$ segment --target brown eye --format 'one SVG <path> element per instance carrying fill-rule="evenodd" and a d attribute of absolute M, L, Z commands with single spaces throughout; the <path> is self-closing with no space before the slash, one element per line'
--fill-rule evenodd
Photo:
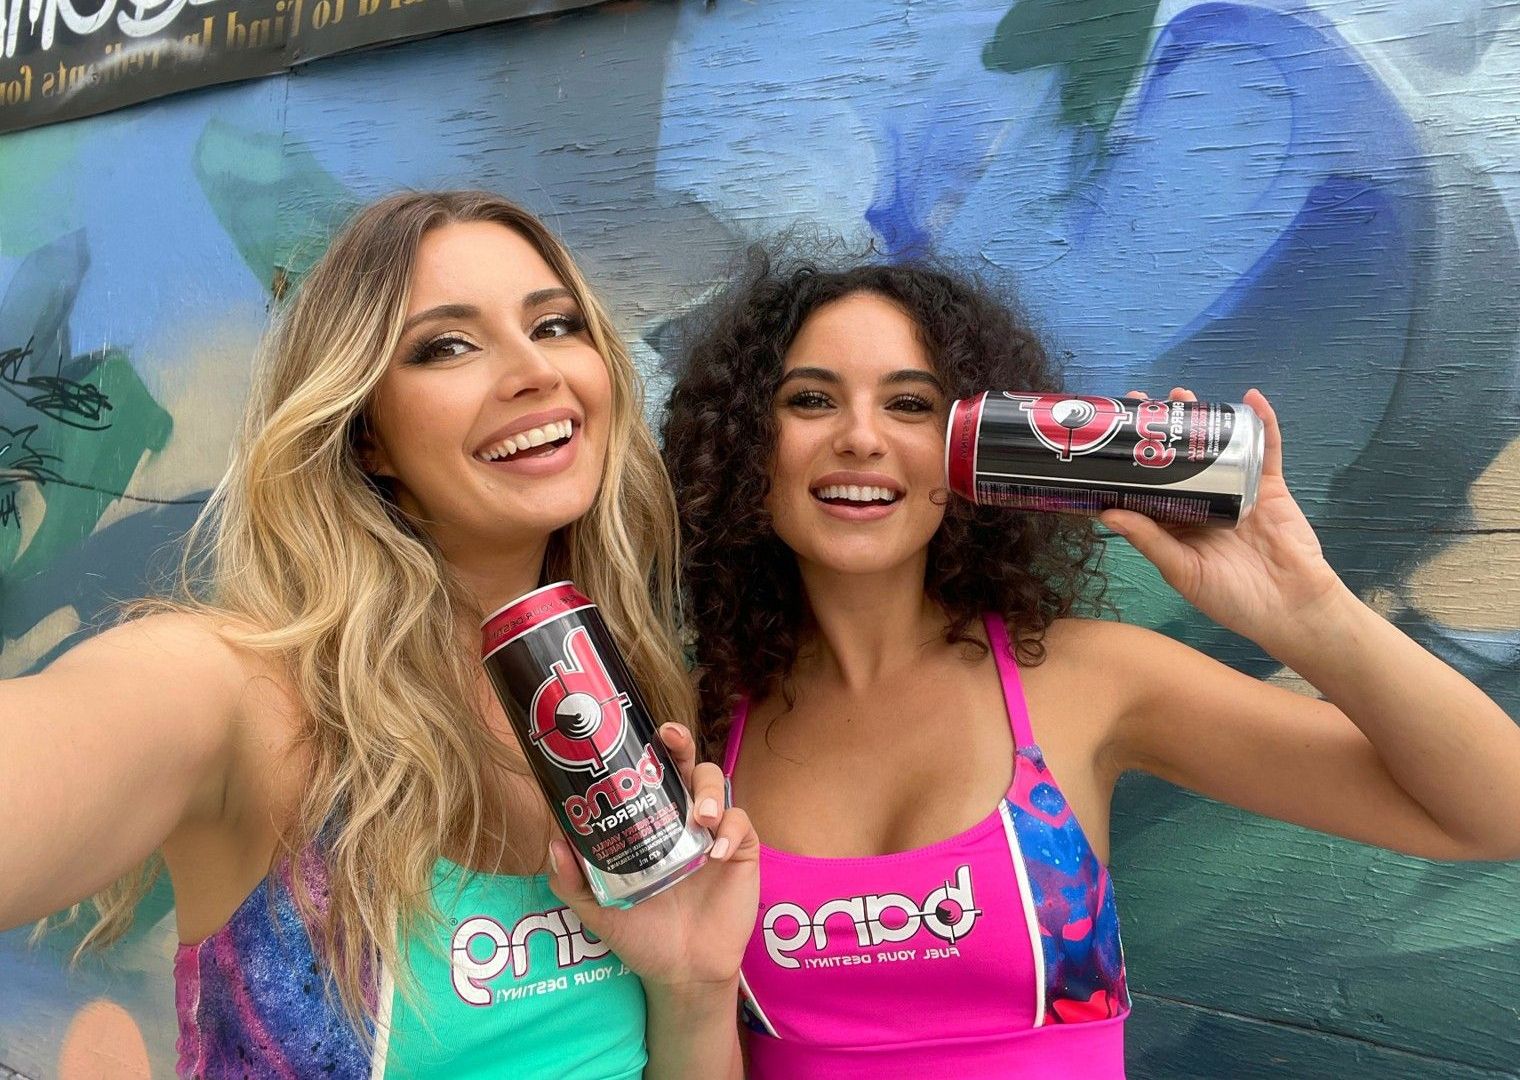
<path fill-rule="evenodd" d="M 794 395 L 787 400 L 786 405 L 807 410 L 814 410 L 828 407 L 831 403 L 827 395 L 815 390 L 804 390 Z"/>
<path fill-rule="evenodd" d="M 578 316 L 564 315 L 552 315 L 534 324 L 531 336 L 536 339 L 549 339 L 570 336 L 586 330 L 586 322 Z"/>
<path fill-rule="evenodd" d="M 460 337 L 446 337 L 432 339 L 422 343 L 413 349 L 407 360 L 407 364 L 422 364 L 455 358 L 462 355 L 467 351 L 473 351 L 474 346 Z"/>

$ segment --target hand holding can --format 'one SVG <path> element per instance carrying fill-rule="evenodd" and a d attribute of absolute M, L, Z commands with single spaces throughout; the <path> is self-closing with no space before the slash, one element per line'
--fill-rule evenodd
<path fill-rule="evenodd" d="M 989 391 L 951 404 L 946 435 L 946 472 L 949 489 L 975 503 L 1015 509 L 1096 515 L 1111 508 L 1135 511 L 1167 524 L 1235 527 L 1251 512 L 1260 486 L 1265 429 L 1249 405 L 1029 393 Z"/>
<path fill-rule="evenodd" d="M 658 733 L 653 719 L 595 605 L 566 580 L 526 594 L 494 612 L 482 625 L 483 664 L 538 781 L 583 869 L 596 899 L 602 906 L 629 907 L 663 890 L 701 868 L 713 837 L 693 821 L 691 799 Z"/>

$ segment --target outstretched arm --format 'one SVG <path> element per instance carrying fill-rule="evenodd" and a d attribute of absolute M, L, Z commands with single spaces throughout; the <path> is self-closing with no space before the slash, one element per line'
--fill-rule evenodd
<path fill-rule="evenodd" d="M 232 755 L 232 733 L 243 681 L 241 664 L 234 650 L 197 618 L 167 614 L 140 620 L 108 631 L 68 652 L 40 675 L 0 682 L 0 756 L 8 777 L 0 789 L 0 930 L 24 924 L 74 904 L 121 877 L 162 845 L 184 821 L 217 815 Z"/>

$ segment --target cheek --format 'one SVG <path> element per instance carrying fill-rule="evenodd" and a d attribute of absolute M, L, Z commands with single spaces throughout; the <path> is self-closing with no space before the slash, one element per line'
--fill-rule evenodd
<path fill-rule="evenodd" d="M 565 356 L 560 365 L 561 374 L 574 395 L 587 411 L 610 411 L 613 397 L 612 376 L 606 361 L 590 345 L 574 349 L 573 354 Z"/>
<path fill-rule="evenodd" d="M 934 496 L 924 499 L 918 516 L 922 524 L 921 530 L 924 535 L 926 544 L 937 534 L 945 521 L 946 513 L 946 507 L 941 503 L 934 502 Z"/>
<path fill-rule="evenodd" d="M 377 441 L 384 449 L 384 455 L 403 483 L 429 483 L 428 478 L 443 470 L 455 468 L 457 456 L 467 441 L 480 399 L 477 390 L 464 378 L 443 378 L 441 372 L 416 372 L 425 378 L 407 378 L 412 372 L 389 375 L 375 393 L 371 414 Z"/>
<path fill-rule="evenodd" d="M 785 518 L 788 514 L 788 507 L 793 506 L 809 496 L 806 490 L 807 453 L 793 433 L 789 433 L 784 427 L 778 434 L 769 474 L 769 485 L 763 504 L 773 517 Z"/>
<path fill-rule="evenodd" d="M 817 451 L 817 432 L 804 425 L 784 420 L 778 425 L 772 469 L 772 488 L 785 496 L 804 494 L 810 465 Z"/>

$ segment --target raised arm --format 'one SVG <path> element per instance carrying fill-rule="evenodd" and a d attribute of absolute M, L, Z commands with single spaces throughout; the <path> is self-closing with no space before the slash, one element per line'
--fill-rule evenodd
<path fill-rule="evenodd" d="M 1328 700 L 1319 701 L 1250 679 L 1177 644 L 1137 631 L 1118 654 L 1132 675 L 1135 697 L 1118 731 L 1118 759 L 1243 808 L 1424 857 L 1454 859 L 1520 859 L 1520 728 L 1482 691 L 1359 601 L 1324 561 L 1316 536 L 1283 483 L 1279 427 L 1267 400 L 1253 390 L 1246 400 L 1261 413 L 1266 429 L 1266 460 L 1258 508 L 1238 530 L 1166 529 L 1133 513 L 1109 512 L 1102 517 L 1158 567 L 1164 579 L 1209 617 L 1255 642 L 1317 687 Z"/>
<path fill-rule="evenodd" d="M 1254 679 L 1159 634 L 1132 627 L 1105 627 L 1103 655 L 1116 657 L 1116 679 L 1128 685 L 1129 706 L 1116 729 L 1115 762 L 1120 769 L 1139 769 L 1248 811 L 1425 858 L 1445 860 L 1520 859 L 1520 730 L 1476 688 L 1369 610 L 1357 611 L 1351 597 L 1343 614 L 1303 641 L 1302 654 L 1279 655 L 1332 699 L 1320 700 Z"/>
<path fill-rule="evenodd" d="M 0 762 L 5 762 L 6 782 L 0 786 L 0 930 L 27 923 L 86 898 L 136 866 L 188 822 L 217 816 L 227 781 L 237 712 L 247 674 L 237 652 L 203 621 L 190 615 L 160 615 L 119 626 L 71 650 L 38 676 L 0 681 Z"/>

